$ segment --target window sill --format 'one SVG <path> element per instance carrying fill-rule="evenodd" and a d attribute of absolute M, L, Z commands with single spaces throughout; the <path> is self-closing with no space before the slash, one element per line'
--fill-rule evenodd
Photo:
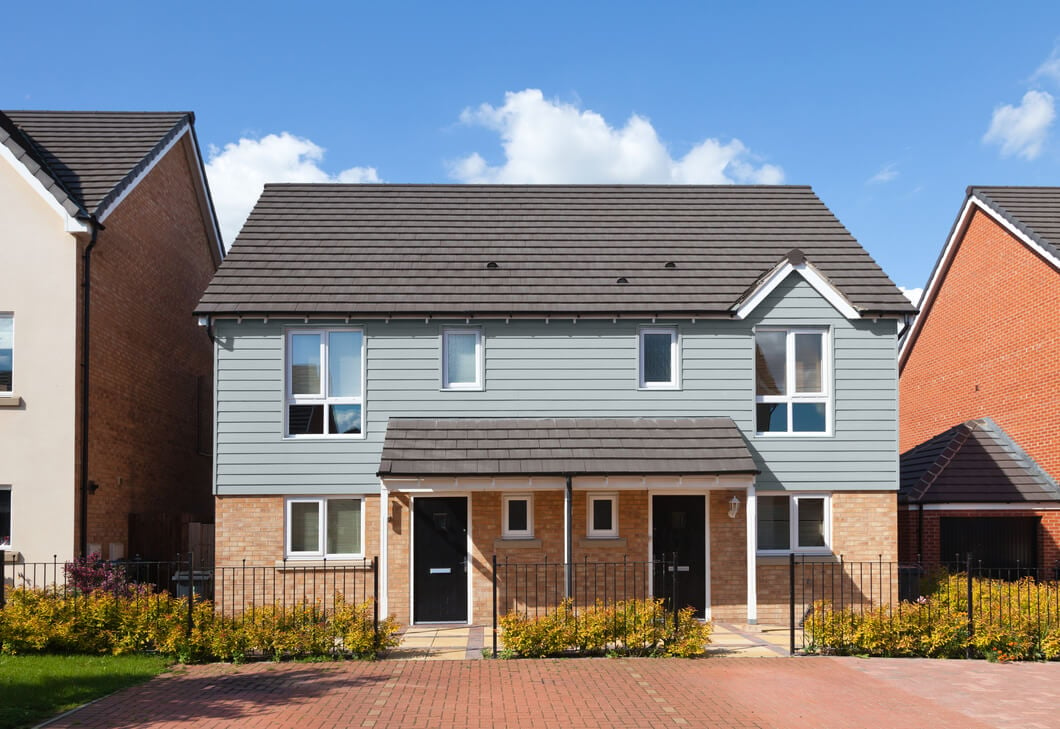
<path fill-rule="evenodd" d="M 627 544 L 626 538 L 616 537 L 608 537 L 604 538 L 598 537 L 585 537 L 579 539 L 578 546 L 584 548 L 625 548 Z"/>
<path fill-rule="evenodd" d="M 282 570 L 295 571 L 310 569 L 316 570 L 320 569 L 333 568 L 371 570 L 371 562 L 366 562 L 361 559 L 341 559 L 329 560 L 307 559 L 296 559 L 292 558 L 285 561 L 279 560 L 274 563 L 275 567 Z"/>
<path fill-rule="evenodd" d="M 0 396 L 0 408 L 19 408 L 23 405 L 23 401 L 20 396 L 12 394 L 10 395 Z"/>
<path fill-rule="evenodd" d="M 8 547 L 0 548 L 0 554 L 2 554 L 2 563 L 6 564 L 19 563 L 23 562 L 22 554 L 18 551 Z"/>
<path fill-rule="evenodd" d="M 841 561 L 837 555 L 830 553 L 795 553 L 796 563 L 819 563 L 823 564 L 840 563 Z M 760 566 L 786 565 L 790 564 L 790 555 L 785 554 L 781 555 L 764 555 L 760 554 L 756 556 L 756 564 Z"/>
<path fill-rule="evenodd" d="M 539 538 L 510 538 L 502 538 L 494 540 L 494 550 L 511 549 L 540 549 L 543 541 Z"/>

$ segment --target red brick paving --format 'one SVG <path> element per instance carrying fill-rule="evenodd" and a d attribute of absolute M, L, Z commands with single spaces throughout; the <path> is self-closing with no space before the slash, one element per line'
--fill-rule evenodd
<path fill-rule="evenodd" d="M 824 658 L 712 658 L 703 660 L 643 659 L 494 660 L 360 663 L 215 665 L 186 668 L 98 701 L 52 723 L 48 729 L 147 728 L 335 729 L 348 727 L 450 729 L 489 729 L 709 727 L 716 729 L 783 729 L 790 727 L 837 729 L 880 727 L 910 729 L 989 729 L 997 727 L 1060 727 L 1060 714 L 1039 710 L 1060 685 L 1060 666 L 1055 664 L 999 665 L 978 662 L 910 660 L 897 661 Z M 1028 704 L 1028 695 L 1043 701 Z"/>

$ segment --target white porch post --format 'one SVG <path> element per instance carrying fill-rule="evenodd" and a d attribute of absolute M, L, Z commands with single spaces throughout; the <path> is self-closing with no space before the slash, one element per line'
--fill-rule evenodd
<path fill-rule="evenodd" d="M 568 475 L 565 480 L 564 499 L 564 589 L 565 597 L 571 597 L 573 548 L 572 541 L 573 526 L 572 521 L 573 498 L 572 493 L 572 478 Z"/>
<path fill-rule="evenodd" d="M 756 492 L 753 484 L 747 487 L 745 512 L 746 516 L 747 556 L 747 624 L 752 625 L 757 624 L 757 585 L 756 562 L 757 538 L 757 511 Z"/>
<path fill-rule="evenodd" d="M 379 569 L 379 586 L 380 594 L 375 596 L 379 609 L 379 614 L 384 617 L 388 615 L 388 589 L 387 585 L 388 565 L 387 553 L 389 522 L 389 491 L 384 481 L 380 478 L 380 533 L 379 548 L 380 552 L 378 565 Z"/>

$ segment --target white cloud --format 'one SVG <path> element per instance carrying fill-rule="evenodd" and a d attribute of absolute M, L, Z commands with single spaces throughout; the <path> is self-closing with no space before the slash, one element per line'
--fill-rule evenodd
<path fill-rule="evenodd" d="M 713 138 L 706 138 L 678 160 L 673 158 L 647 118 L 633 114 L 622 128 L 614 128 L 600 114 L 557 101 L 546 100 L 540 90 L 528 89 L 520 92 L 507 92 L 502 107 L 483 104 L 476 109 L 466 109 L 461 115 L 462 122 L 487 128 L 499 133 L 505 155 L 503 164 L 492 166 L 477 152 L 450 164 L 450 175 L 457 180 L 470 183 L 693 183 L 703 184 L 737 183 L 778 184 L 785 178 L 782 168 L 762 163 L 737 138 L 725 143 Z"/>
<path fill-rule="evenodd" d="M 1048 59 L 1039 66 L 1031 76 L 1032 81 L 1042 78 L 1046 78 L 1055 82 L 1060 82 L 1060 48 L 1054 48 Z"/>
<path fill-rule="evenodd" d="M 892 162 L 887 164 L 871 177 L 867 180 L 867 184 L 878 184 L 892 181 L 898 177 L 900 173 L 897 169 L 897 164 Z"/>
<path fill-rule="evenodd" d="M 924 290 L 922 287 L 914 288 L 910 288 L 899 286 L 899 288 L 904 295 L 915 305 L 919 305 L 921 299 L 923 295 Z"/>
<path fill-rule="evenodd" d="M 1048 93 L 1043 91 L 1030 90 L 1023 97 L 1020 106 L 1005 105 L 997 107 L 994 111 L 990 127 L 983 138 L 983 142 L 1001 144 L 1001 156 L 1010 156 L 1014 154 L 1031 161 L 1039 156 L 1049 129 L 1055 118 L 1054 98 Z"/>
<path fill-rule="evenodd" d="M 380 182 L 376 169 L 371 167 L 352 167 L 332 176 L 318 166 L 323 161 L 325 150 L 307 139 L 297 137 L 287 132 L 270 134 L 258 139 L 241 138 L 238 142 L 226 144 L 222 150 L 210 145 L 206 171 L 223 238 L 227 246 L 231 245 L 261 193 L 265 183 L 290 182 L 300 183 L 331 182 Z"/>

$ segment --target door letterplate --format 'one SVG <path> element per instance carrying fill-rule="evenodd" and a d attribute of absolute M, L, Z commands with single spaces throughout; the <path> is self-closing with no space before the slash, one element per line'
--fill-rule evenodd
<path fill-rule="evenodd" d="M 430 568 L 430 574 L 451 574 L 451 568 Z"/>
<path fill-rule="evenodd" d="M 689 572 L 690 568 L 689 566 L 677 565 L 677 572 Z M 671 566 L 667 568 L 669 572 L 673 572 L 675 567 Z"/>

